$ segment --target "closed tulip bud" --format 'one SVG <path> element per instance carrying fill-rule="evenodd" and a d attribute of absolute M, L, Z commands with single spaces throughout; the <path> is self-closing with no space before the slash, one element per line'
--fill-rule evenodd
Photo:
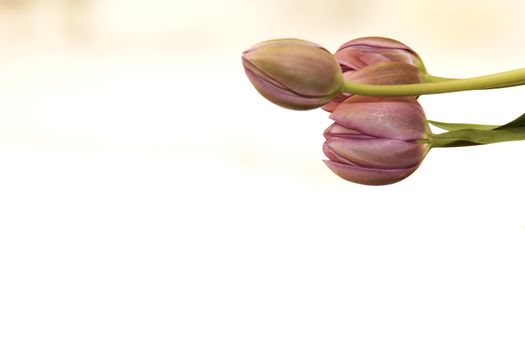
<path fill-rule="evenodd" d="M 325 131 L 324 135 L 326 140 L 323 146 L 323 151 L 330 160 L 325 160 L 326 165 L 335 173 L 345 180 L 368 185 L 383 185 L 395 183 L 405 178 L 414 172 L 419 166 L 430 148 L 428 137 L 431 135 L 423 109 L 414 97 L 374 97 L 354 96 L 349 98 L 339 105 L 330 116 L 335 122 Z"/>
<path fill-rule="evenodd" d="M 406 45 L 398 41 L 392 39 L 380 37 L 364 37 L 349 41 L 344 44 L 338 49 L 334 55 L 341 66 L 343 72 L 351 70 L 358 70 L 375 63 L 389 61 L 406 63 L 412 65 L 425 72 L 426 70 L 422 60 L 416 52 Z"/>
<path fill-rule="evenodd" d="M 266 98 L 276 104 L 286 108 L 301 110 L 313 109 L 322 106 L 340 93 L 343 82 L 343 77 L 340 66 L 332 54 L 325 49 L 314 43 L 297 39 L 282 39 L 262 42 L 243 53 L 242 59 L 245 71 L 253 86 Z"/>
<path fill-rule="evenodd" d="M 345 79 L 358 83 L 388 85 L 420 83 L 426 81 L 427 72 L 422 60 L 417 53 L 407 46 L 402 43 L 392 39 L 379 37 L 366 37 L 353 40 L 346 43 L 339 48 L 334 55 L 339 63 L 344 74 Z M 342 93 L 328 103 L 322 109 L 331 112 L 343 101 L 353 94 L 347 93 Z"/>

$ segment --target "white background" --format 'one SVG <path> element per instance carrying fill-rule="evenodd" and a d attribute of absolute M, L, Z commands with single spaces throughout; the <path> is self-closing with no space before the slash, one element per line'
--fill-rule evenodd
<path fill-rule="evenodd" d="M 342 181 L 322 164 L 322 132 L 330 123 L 324 111 L 297 112 L 281 109 L 260 97 L 243 74 L 240 52 L 261 40 L 295 36 L 314 41 L 333 51 L 343 42 L 360 36 L 379 35 L 400 39 L 420 53 L 431 74 L 463 78 L 525 66 L 523 6 L 519 1 L 309 1 L 204 1 L 36 1 L 0 3 L 0 349 L 405 349 L 525 349 L 525 238 L 524 141 L 480 147 L 431 150 L 421 167 L 409 178 L 393 186 L 369 187 Z M 507 90 L 469 92 L 419 98 L 429 119 L 454 122 L 505 123 L 525 112 L 524 87 Z"/>

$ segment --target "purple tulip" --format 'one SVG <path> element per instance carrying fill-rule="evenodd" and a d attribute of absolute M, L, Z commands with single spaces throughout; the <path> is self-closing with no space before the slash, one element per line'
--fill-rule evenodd
<path fill-rule="evenodd" d="M 424 112 L 420 105 L 414 97 L 376 97 L 352 96 L 339 105 L 329 117 L 336 122 L 323 132 L 326 140 L 323 146 L 323 151 L 330 160 L 325 160 L 326 165 L 335 173 L 345 180 L 368 185 L 383 185 L 395 183 L 405 178 L 415 171 L 421 163 L 430 148 L 429 138 L 430 132 Z"/>
<path fill-rule="evenodd" d="M 340 66 L 332 54 L 325 49 L 314 43 L 297 39 L 282 39 L 266 41 L 258 44 L 244 52 L 242 58 L 245 71 L 253 86 L 266 98 L 276 104 L 286 108 L 301 110 L 313 109 L 324 105 L 340 92 L 343 82 L 343 77 Z"/>
<path fill-rule="evenodd" d="M 341 46 L 334 55 L 342 67 L 343 72 L 350 70 L 358 70 L 375 63 L 387 61 L 401 62 L 413 65 L 424 71 L 425 69 L 423 62 L 416 52 L 406 45 L 396 40 L 382 37 L 364 37 L 349 41 Z"/>
<path fill-rule="evenodd" d="M 341 67 L 345 79 L 360 83 L 389 85 L 402 84 L 419 83 L 425 81 L 426 71 L 424 64 L 418 54 L 409 47 L 400 42 L 392 39 L 379 37 L 366 37 L 353 40 L 346 43 L 339 48 L 334 55 Z M 324 106 L 325 110 L 331 112 L 351 94 L 347 93 L 342 93 Z"/>

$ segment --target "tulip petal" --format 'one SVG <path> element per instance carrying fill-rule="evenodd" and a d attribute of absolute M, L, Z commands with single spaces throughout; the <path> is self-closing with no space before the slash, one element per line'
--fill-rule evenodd
<path fill-rule="evenodd" d="M 324 132 L 323 135 L 326 139 L 330 137 L 344 137 L 365 138 L 369 139 L 371 138 L 375 138 L 368 135 L 362 133 L 357 130 L 351 129 L 346 128 L 336 123 L 334 123 L 328 127 Z"/>
<path fill-rule="evenodd" d="M 327 146 L 333 153 L 346 160 L 354 164 L 365 167 L 384 169 L 406 168 L 411 167 L 421 162 L 425 155 L 428 149 L 428 145 L 389 139 L 363 139 L 348 137 L 344 138 L 336 137 L 330 137 L 326 142 Z"/>
<path fill-rule="evenodd" d="M 322 148 L 323 152 L 327 158 L 337 163 L 347 164 L 349 165 L 360 166 L 340 156 L 336 153 L 330 149 L 326 142 L 324 142 Z"/>
<path fill-rule="evenodd" d="M 349 47 L 362 46 L 374 48 L 387 49 L 397 49 L 413 51 L 410 47 L 396 40 L 390 38 L 374 36 L 364 37 L 358 38 L 351 40 L 340 46 L 339 50 Z"/>
<path fill-rule="evenodd" d="M 268 82 L 269 83 L 282 89 L 286 89 L 286 86 L 283 85 L 260 70 L 254 65 L 244 56 L 243 55 L 242 60 L 242 61 L 246 74 L 251 74 L 252 76 L 256 76 Z"/>
<path fill-rule="evenodd" d="M 261 47 L 266 47 L 286 45 L 295 45 L 300 44 L 306 46 L 310 46 L 316 48 L 325 49 L 316 43 L 305 40 L 293 38 L 286 38 L 284 39 L 273 39 L 264 41 L 254 45 L 242 53 L 245 54 L 252 52 Z"/>
<path fill-rule="evenodd" d="M 347 98 L 352 95 L 348 93 L 344 93 L 335 97 L 329 101 L 329 102 L 322 106 L 322 109 L 330 113 L 334 111 L 340 103 L 341 104 Z"/>
<path fill-rule="evenodd" d="M 273 84 L 271 80 L 267 80 L 254 73 L 248 69 L 245 69 L 246 74 L 252 84 L 259 93 L 272 102 L 282 107 L 300 110 L 306 110 L 316 108 L 326 102 L 329 99 L 325 97 L 311 97 L 298 95 L 282 87 L 282 85 Z"/>
<path fill-rule="evenodd" d="M 368 65 L 357 71 L 349 77 L 352 82 L 370 84 L 393 85 L 404 84 L 419 83 L 424 82 L 425 77 L 421 70 L 414 66 L 403 62 L 387 62 L 383 61 Z"/>
<path fill-rule="evenodd" d="M 337 123 L 347 128 L 358 130 L 364 134 L 381 138 L 395 139 L 408 141 L 413 140 L 424 139 L 429 132 L 424 111 L 414 97 L 377 97 L 357 96 L 353 95 L 338 106 L 330 116 Z"/>
<path fill-rule="evenodd" d="M 368 65 L 383 61 L 393 61 L 402 62 L 413 65 L 424 70 L 424 66 L 422 61 L 418 54 L 409 47 L 402 43 L 392 39 L 380 37 L 365 37 L 352 40 L 344 44 L 336 51 L 335 56 L 340 63 L 343 69 L 360 69 Z"/>
<path fill-rule="evenodd" d="M 335 174 L 344 179 L 352 182 L 367 185 L 386 185 L 395 183 L 404 179 L 414 172 L 418 168 L 419 164 L 409 168 L 401 169 L 376 169 L 368 168 L 345 164 L 343 164 L 329 160 L 324 160 L 324 162 Z"/>

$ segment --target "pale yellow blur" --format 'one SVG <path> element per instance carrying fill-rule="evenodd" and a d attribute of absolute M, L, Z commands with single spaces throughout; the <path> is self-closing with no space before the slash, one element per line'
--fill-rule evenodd
<path fill-rule="evenodd" d="M 71 143 L 111 143 L 120 147 L 129 144 L 140 147 L 159 146 L 177 149 L 179 142 L 192 143 L 194 128 L 213 139 L 218 127 L 223 135 L 242 137 L 243 131 L 232 129 L 240 111 L 228 107 L 228 100 L 237 95 L 247 95 L 267 109 L 253 93 L 242 75 L 239 59 L 241 50 L 264 39 L 293 36 L 313 40 L 333 50 L 346 40 L 365 35 L 389 36 L 408 43 L 423 56 L 430 71 L 437 75 L 467 76 L 520 67 L 525 60 L 521 14 L 525 12 L 525 5 L 518 1 L 457 1 L 453 0 L 419 1 L 354 1 L 274 0 L 251 2 L 236 0 L 210 1 L 124 0 L 1 0 L 0 5 L 0 91 L 3 102 L 0 107 L 1 142 L 50 142 L 66 147 Z M 209 95 L 217 102 L 213 109 L 197 114 L 193 108 Z"/>

